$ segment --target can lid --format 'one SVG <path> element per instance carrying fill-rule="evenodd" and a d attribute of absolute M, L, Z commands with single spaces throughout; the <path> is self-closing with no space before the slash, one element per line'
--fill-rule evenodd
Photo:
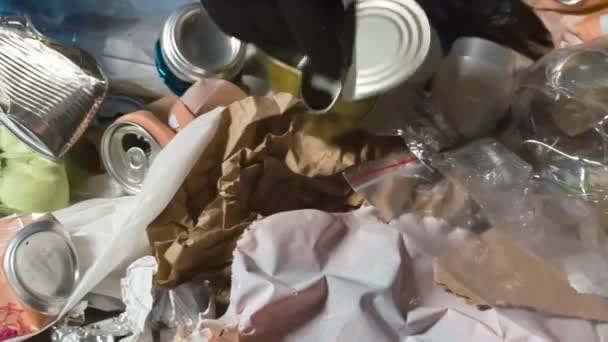
<path fill-rule="evenodd" d="M 31 308 L 48 315 L 56 315 L 60 312 L 75 288 L 79 277 L 78 262 L 77 256 L 68 236 L 58 222 L 49 220 L 45 220 L 32 223 L 19 231 L 9 244 L 4 256 L 4 272 L 10 285 L 20 299 Z"/>
<path fill-rule="evenodd" d="M 431 37 L 431 26 L 423 9 L 413 0 L 357 0 L 356 29 L 355 51 L 353 57 L 353 63 L 347 75 L 342 95 L 347 100 L 357 100 L 370 97 L 394 88 L 413 75 L 424 62 L 430 49 Z"/>
<path fill-rule="evenodd" d="M 118 183 L 126 191 L 130 194 L 137 194 L 141 189 L 142 184 L 155 156 L 161 151 L 162 147 L 156 139 L 145 129 L 137 123 L 126 121 L 117 121 L 106 129 L 102 138 L 101 149 L 101 156 L 107 171 Z"/>

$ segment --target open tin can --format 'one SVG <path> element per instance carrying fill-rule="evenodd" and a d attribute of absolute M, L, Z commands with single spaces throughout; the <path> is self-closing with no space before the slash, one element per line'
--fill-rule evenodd
<path fill-rule="evenodd" d="M 123 116 L 107 128 L 102 138 L 101 147 L 101 155 L 105 168 L 113 179 L 127 192 L 132 195 L 139 192 L 152 162 L 165 145 L 169 143 L 175 135 L 174 131 L 161 121 L 151 112 L 143 110 Z"/>
<path fill-rule="evenodd" d="M 192 84 L 204 77 L 210 77 L 226 79 L 233 79 L 241 70 L 246 60 L 246 44 L 235 38 L 227 35 L 220 30 L 200 3 L 194 3 L 180 7 L 168 18 L 163 27 L 160 38 L 156 47 L 156 61 L 158 72 L 172 91 L 178 95 L 182 95 Z"/>

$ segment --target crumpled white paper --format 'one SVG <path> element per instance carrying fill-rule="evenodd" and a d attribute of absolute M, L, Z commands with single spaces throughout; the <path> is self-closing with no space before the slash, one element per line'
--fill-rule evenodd
<path fill-rule="evenodd" d="M 455 341 L 485 342 L 502 341 L 512 342 L 571 341 L 602 342 L 608 340 L 608 325 L 575 319 L 551 317 L 536 312 L 514 309 L 494 309 L 482 311 L 440 288 L 433 281 L 433 259 L 464 240 L 468 236 L 465 230 L 450 227 L 434 219 L 419 219 L 412 215 L 405 215 L 390 224 L 381 224 L 368 207 L 355 212 L 346 214 L 331 214 L 310 210 L 278 214 L 253 224 L 238 243 L 233 266 L 233 282 L 229 312 L 219 320 L 202 322 L 200 329 L 218 334 L 220 325 L 230 332 L 231 326 L 237 325 L 243 341 L 379 341 L 436 342 Z M 196 342 L 217 340 L 199 335 Z M 221 341 L 238 341 L 238 336 L 232 335 Z"/>
<path fill-rule="evenodd" d="M 128 342 L 139 342 L 170 341 L 176 339 L 176 335 L 186 335 L 195 330 L 201 321 L 217 317 L 215 302 L 208 284 L 202 283 L 185 283 L 172 290 L 162 289 L 155 289 L 153 279 L 159 267 L 154 256 L 146 256 L 135 261 L 128 267 L 126 277 L 121 280 L 122 296 L 127 310 L 120 316 L 120 321 L 125 321 L 133 334 L 121 341 Z"/>

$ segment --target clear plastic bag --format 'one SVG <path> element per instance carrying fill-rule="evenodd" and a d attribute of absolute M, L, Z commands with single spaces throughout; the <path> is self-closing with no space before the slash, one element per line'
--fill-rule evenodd
<path fill-rule="evenodd" d="M 394 154 L 379 160 L 368 162 L 349 168 L 344 172 L 344 176 L 353 189 L 377 209 L 380 217 L 388 222 L 406 213 L 415 213 L 422 216 L 430 216 L 446 220 L 452 225 L 479 231 L 487 227 L 487 222 L 481 214 L 479 206 L 475 203 L 465 189 L 443 177 L 438 173 L 421 162 L 412 154 L 407 152 Z"/>
<path fill-rule="evenodd" d="M 585 210 L 575 215 L 585 221 L 584 212 L 597 220 L 596 226 L 605 227 L 608 222 L 608 130 L 607 122 L 608 114 L 608 38 L 603 38 L 592 42 L 568 48 L 556 49 L 537 62 L 520 80 L 516 92 L 516 100 L 513 105 L 513 111 L 518 120 L 523 143 L 516 147 L 522 151 L 521 155 L 533 168 L 535 178 L 555 185 L 555 191 L 562 197 L 568 197 L 574 200 L 585 202 Z M 606 228 L 598 228 L 603 235 Z"/>
<path fill-rule="evenodd" d="M 524 156 L 539 173 L 542 178 L 555 181 L 566 190 L 596 202 L 604 197 L 608 178 L 608 135 L 606 118 L 608 118 L 608 39 L 601 39 L 591 43 L 555 50 L 537 62 L 520 80 L 513 108 L 516 117 L 520 120 L 526 154 Z M 592 192 L 597 192 L 598 196 L 591 196 Z"/>
<path fill-rule="evenodd" d="M 572 286 L 580 292 L 608 296 L 608 256 L 606 233 L 593 207 L 583 200 L 575 196 L 571 196 L 553 183 L 535 178 L 532 167 L 518 156 L 496 141 L 489 139 L 482 139 L 455 151 L 444 153 L 441 159 L 436 158 L 433 165 L 451 180 L 467 189 L 476 202 L 480 205 L 484 214 L 492 225 L 509 233 L 516 241 L 530 252 L 542 258 L 550 264 L 557 267 L 566 274 Z"/>
<path fill-rule="evenodd" d="M 344 172 L 344 176 L 354 190 L 361 195 L 378 210 L 383 220 L 390 221 L 414 206 L 414 193 L 417 186 L 424 182 L 429 182 L 434 176 L 432 171 L 428 169 L 412 154 L 404 152 L 392 155 L 377 161 L 368 162 L 349 168 Z"/>

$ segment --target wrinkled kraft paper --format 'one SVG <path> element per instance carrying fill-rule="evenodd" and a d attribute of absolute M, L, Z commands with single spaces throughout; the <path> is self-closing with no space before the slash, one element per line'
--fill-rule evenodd
<path fill-rule="evenodd" d="M 608 321 L 608 304 L 599 296 L 578 293 L 575 289 L 570 286 L 567 278 L 562 272 L 521 248 L 507 235 L 498 229 L 490 229 L 479 238 L 471 239 L 443 256 L 435 259 L 434 276 L 436 282 L 456 294 L 466 298 L 469 303 L 479 305 L 532 308 L 553 315 L 575 317 L 592 320 Z"/>
<path fill-rule="evenodd" d="M 303 133 L 302 126 L 310 120 L 291 95 L 279 94 L 272 98 L 250 97 L 232 104 L 223 112 L 218 130 L 169 206 L 148 228 L 148 235 L 159 263 L 156 281 L 158 286 L 171 287 L 195 277 L 202 277 L 211 281 L 214 288 L 229 288 L 232 254 L 239 236 L 257 218 L 285 211 L 308 208 L 334 212 L 348 211 L 361 205 L 362 199 L 354 194 L 340 173 L 346 168 L 362 161 L 381 157 L 402 144 L 398 139 L 369 137 L 357 131 L 330 142 Z"/>

